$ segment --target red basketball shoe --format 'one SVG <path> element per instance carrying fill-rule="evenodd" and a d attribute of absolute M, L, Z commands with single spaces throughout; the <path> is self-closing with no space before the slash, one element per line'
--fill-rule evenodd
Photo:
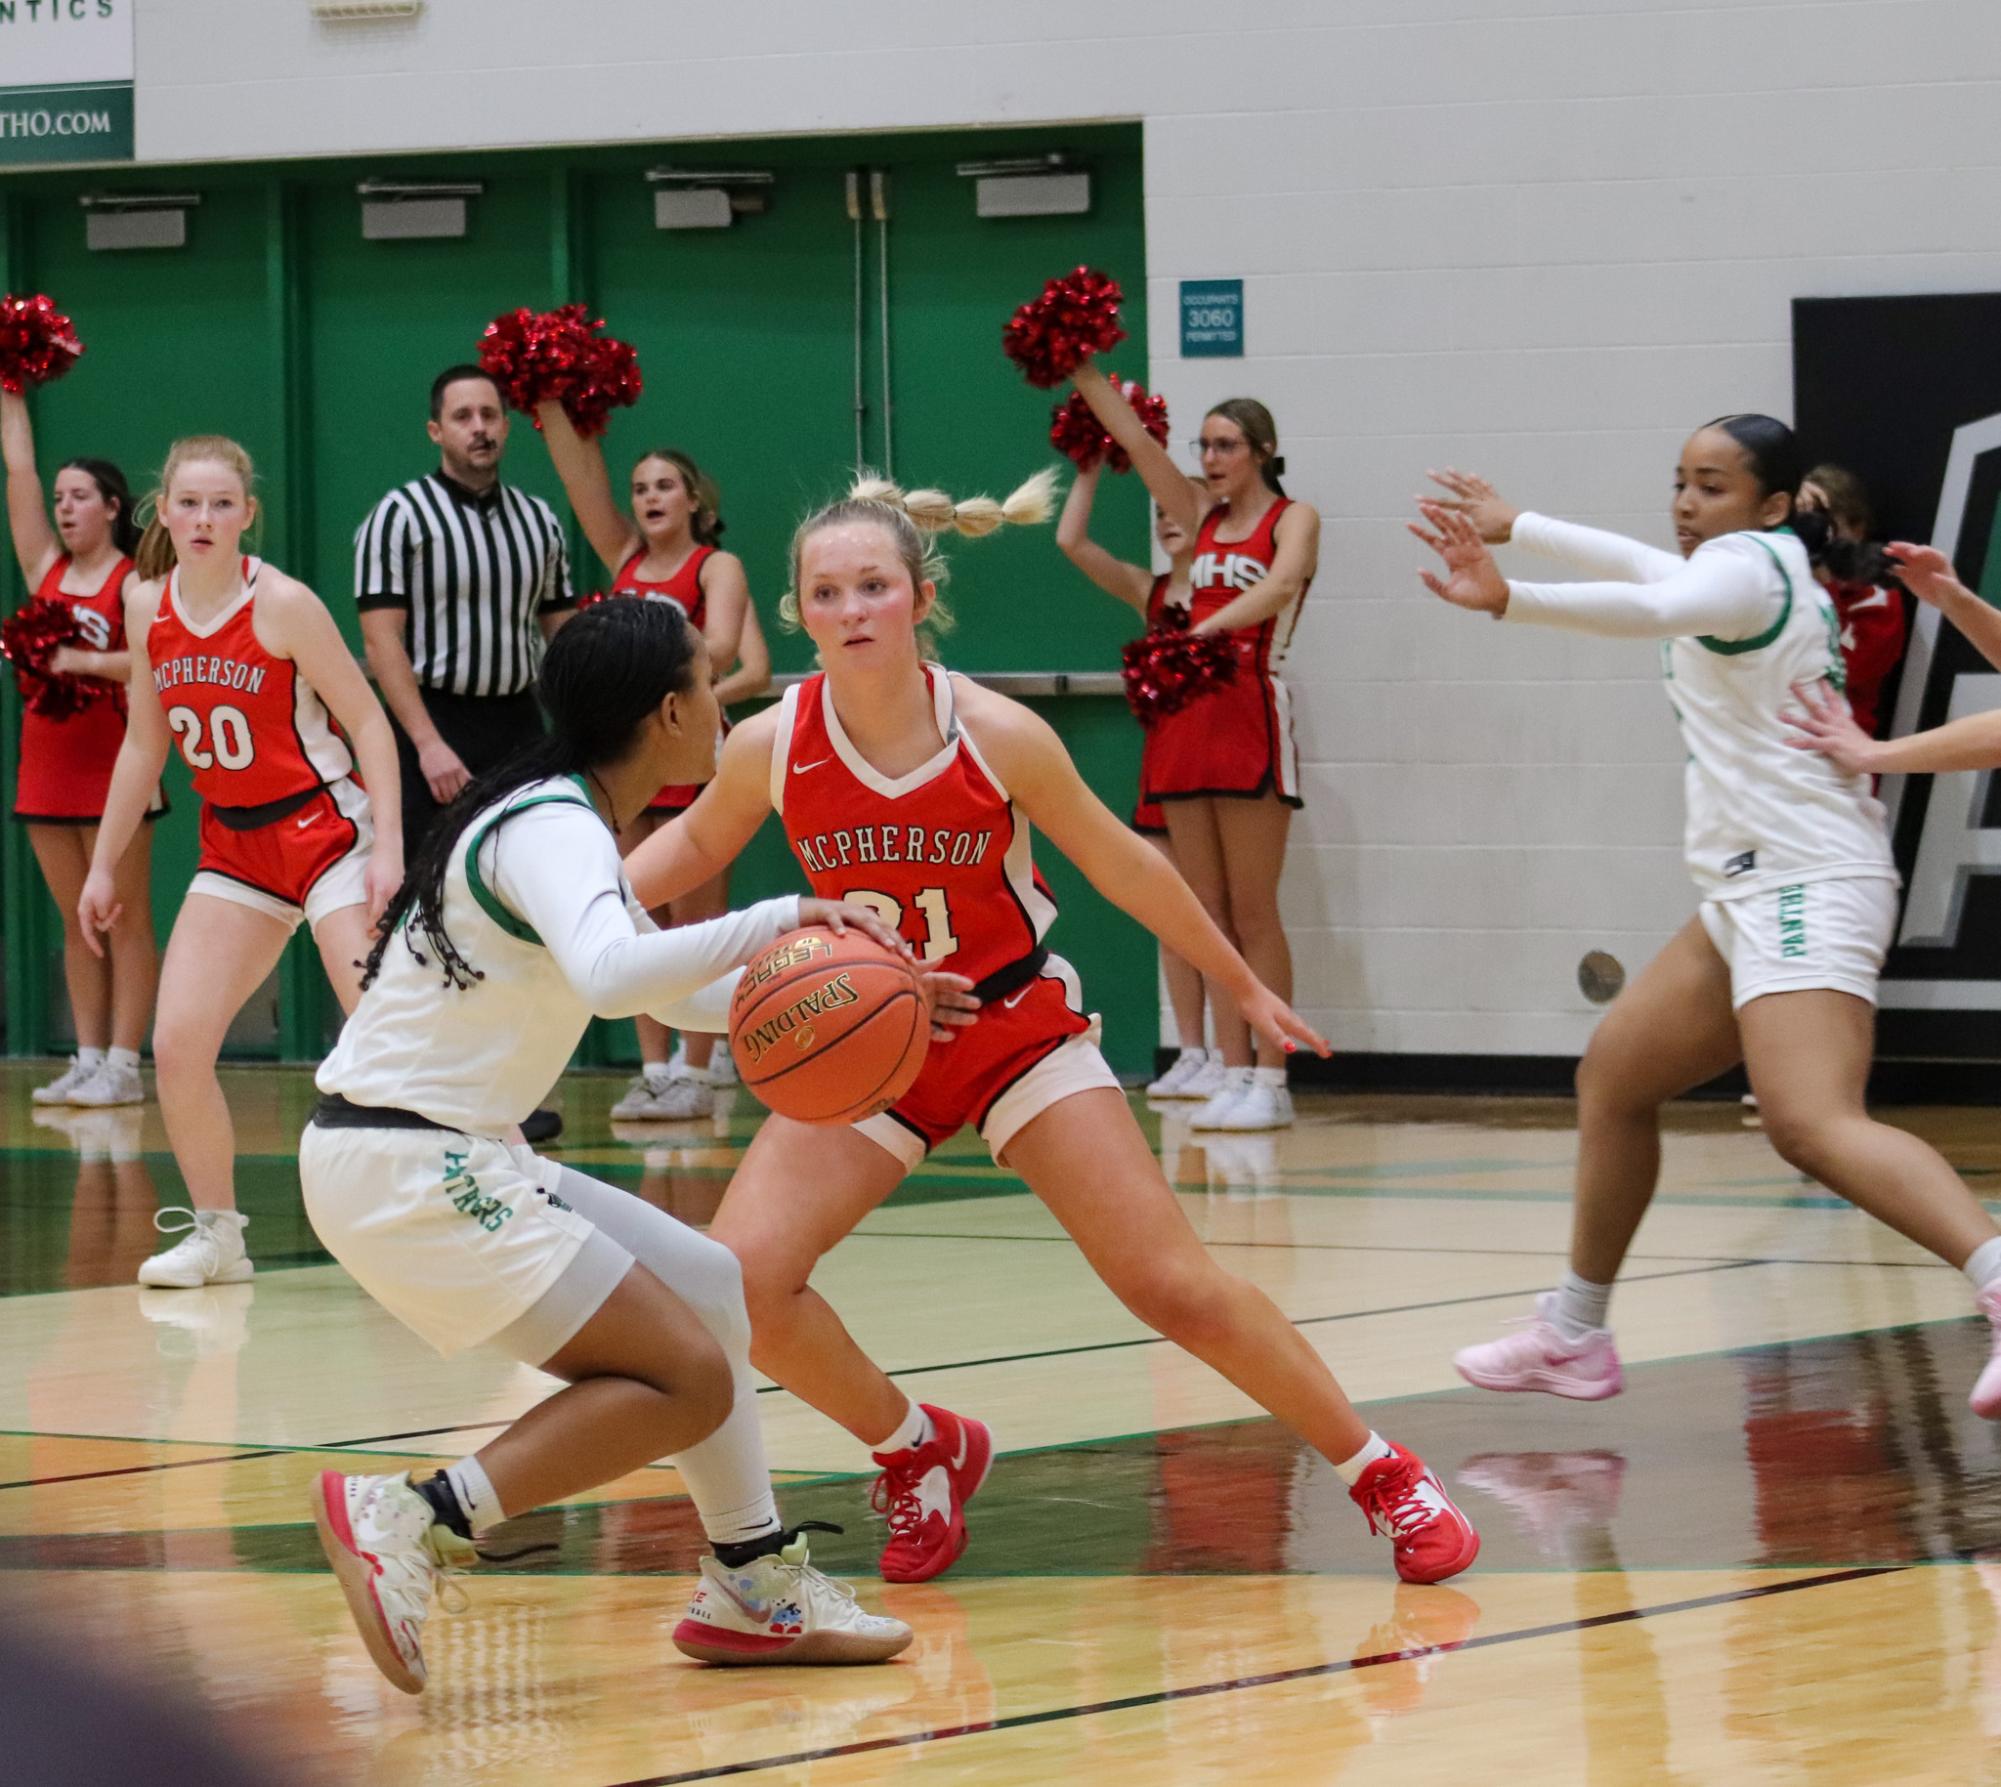
<path fill-rule="evenodd" d="M 1371 1530 L 1391 1537 L 1397 1574 L 1406 1582 L 1436 1583 L 1467 1569 L 1479 1554 L 1480 1540 L 1471 1523 L 1452 1502 L 1439 1479 L 1416 1455 L 1392 1441 L 1390 1456 L 1370 1464 L 1348 1493 L 1369 1519 Z"/>
<path fill-rule="evenodd" d="M 886 1516 L 890 1537 L 880 1559 L 880 1575 L 887 1582 L 915 1583 L 927 1581 L 948 1569 L 964 1551 L 968 1541 L 962 1508 L 980 1489 L 993 1459 L 992 1435 L 984 1423 L 931 1405 L 919 1405 L 932 1422 L 932 1436 L 921 1445 L 901 1452 L 871 1455 L 882 1470 L 871 1493 L 872 1506 Z"/>

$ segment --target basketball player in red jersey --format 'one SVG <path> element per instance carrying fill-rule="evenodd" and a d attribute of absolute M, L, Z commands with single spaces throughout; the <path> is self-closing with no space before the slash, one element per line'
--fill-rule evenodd
<path fill-rule="evenodd" d="M 1847 679 L 1843 693 L 1859 727 L 1873 738 L 1881 733 L 1883 722 L 1881 703 L 1885 685 L 1902 662 L 1908 642 L 1909 616 L 1903 592 L 1892 584 L 1875 582 L 1874 578 L 1838 575 L 1832 567 L 1815 565 L 1815 574 L 1834 602 L 1841 625 L 1841 643 Z M 1873 510 L 1861 479 L 1844 467 L 1823 463 L 1809 471 L 1798 492 L 1797 505 L 1826 513 L 1836 539 L 1858 549 L 1870 541 L 1874 528 Z"/>
<path fill-rule="evenodd" d="M 730 735 L 717 775 L 692 808 L 627 859 L 637 896 L 653 902 L 707 881 L 742 850 L 774 807 L 815 893 L 875 909 L 930 965 L 947 961 L 983 1003 L 978 1020 L 932 1051 L 914 1086 L 892 1110 L 848 1127 L 810 1126 L 772 1114 L 757 1133 L 711 1229 L 742 1261 L 757 1365 L 871 1447 L 882 1472 L 875 1494 L 891 1529 L 881 1568 L 886 1580 L 924 1581 L 946 1569 L 966 1546 L 963 1508 L 990 1466 L 993 1441 L 984 1423 L 911 1401 L 860 1348 L 809 1282 L 817 1261 L 896 1188 L 927 1152 L 969 1124 L 1053 1211 L 1111 1290 L 1141 1320 L 1205 1360 L 1333 1462 L 1409 1580 L 1437 1580 L 1468 1567 L 1479 1547 L 1473 1530 L 1420 1459 L 1371 1433 L 1306 1340 L 1262 1292 L 1220 1269 L 1198 1241 L 1102 1057 L 1075 971 L 1043 946 L 1056 906 L 1032 864 L 1031 826 L 1040 826 L 1098 890 L 1219 983 L 1276 1052 L 1327 1047 L 1244 963 L 1179 876 L 1096 800 L 1050 727 L 1024 707 L 923 660 L 919 628 L 936 618 L 938 560 L 912 518 L 971 534 L 1048 515 L 1046 475 L 999 505 L 870 483 L 804 522 L 793 543 L 794 610 L 824 668 Z"/>
<path fill-rule="evenodd" d="M 1073 565 L 1101 589 L 1136 610 L 1149 630 L 1165 624 L 1171 614 L 1176 625 L 1186 625 L 1189 604 L 1190 536 L 1156 504 L 1155 537 L 1170 559 L 1170 571 L 1156 576 L 1146 567 L 1121 560 L 1089 537 L 1089 523 L 1102 467 L 1092 466 L 1076 475 L 1057 525 L 1057 544 Z M 1224 1071 L 1220 1056 L 1211 1057 L 1206 1044 L 1204 987 L 1199 973 L 1171 950 L 1163 950 L 1162 965 L 1180 1053 L 1174 1063 L 1145 1089 L 1150 1099 L 1206 1101 L 1220 1089 Z M 1171 863 L 1174 859 L 1165 812 L 1146 792 L 1147 767 L 1156 731 L 1149 727 L 1144 733 L 1140 789 L 1130 826 Z"/>
<path fill-rule="evenodd" d="M 402 883 L 402 854 L 396 754 L 387 719 L 329 613 L 307 587 L 241 552 L 241 538 L 256 516 L 251 460 L 238 444 L 215 436 L 177 441 L 163 471 L 155 520 L 138 548 L 138 583 L 125 609 L 132 668 L 130 717 L 78 911 L 87 938 L 113 927 L 121 910 L 116 871 L 175 740 L 202 801 L 199 866 L 172 929 L 161 978 L 154 1044 L 162 1111 L 193 1209 L 159 1213 L 186 1218 L 183 1240 L 139 1269 L 140 1284 L 187 1288 L 251 1277 L 233 1190 L 234 1127 L 214 1068 L 229 1024 L 272 969 L 301 920 L 309 924 L 343 1011 L 354 1008 L 371 927 Z"/>
<path fill-rule="evenodd" d="M 671 447 L 647 452 L 632 469 L 630 512 L 618 507 L 599 442 L 579 435 L 559 402 L 537 405 L 537 420 L 574 512 L 612 580 L 611 593 L 675 602 L 702 635 L 717 671 L 737 662 L 752 607 L 742 561 L 716 544 L 723 530 L 718 491 L 689 455 Z M 623 1121 L 682 1120 L 709 1116 L 714 1108 L 714 1084 L 710 1072 L 715 1036 L 690 1033 L 683 1038 L 685 1066 L 670 1066 L 670 1032 L 650 1017 L 635 1018 L 642 1071 L 609 1115 Z M 728 907 L 725 874 L 651 915 L 663 926 L 712 919 Z M 693 802 L 699 786 L 669 786 L 624 833 L 630 849 Z M 768 655 L 764 683 L 746 688 L 740 675 L 717 687 L 718 701 L 748 698 L 768 685 Z"/>
<path fill-rule="evenodd" d="M 29 405 L 20 394 L 0 391 L 0 454 L 4 455 L 11 541 L 26 584 L 38 599 L 68 603 L 84 643 L 56 651 L 50 667 L 60 673 L 99 678 L 119 685 L 117 695 L 62 719 L 24 711 L 14 809 L 63 920 L 65 982 L 78 1049 L 60 1077 L 30 1094 L 36 1105 L 112 1106 L 143 1102 L 139 1055 L 151 1015 L 159 963 L 149 902 L 150 838 L 142 829 L 120 865 L 119 895 L 126 910 L 101 953 L 86 943 L 75 913 L 126 722 L 124 608 L 139 532 L 125 475 L 107 460 L 71 459 L 55 474 L 53 529 L 37 469 Z"/>
<path fill-rule="evenodd" d="M 1234 680 L 1158 723 L 1145 791 L 1165 808 L 1177 863 L 1217 922 L 1242 950 L 1253 971 L 1283 998 L 1292 997 L 1292 962 L 1277 900 L 1291 813 L 1302 804 L 1289 696 L 1278 671 L 1317 565 L 1320 521 L 1315 509 L 1284 496 L 1275 427 L 1266 406 L 1248 397 L 1228 399 L 1206 413 L 1197 444 L 1204 482 L 1194 486 L 1140 424 L 1132 408 L 1093 363 L 1083 365 L 1073 381 L 1105 428 L 1126 451 L 1162 509 L 1193 538 L 1191 631 L 1229 635 L 1237 649 L 1241 671 Z M 1211 982 L 1209 993 L 1226 1070 L 1224 1084 L 1190 1121 L 1192 1129 L 1259 1130 L 1289 1126 L 1293 1115 L 1282 1058 L 1267 1040 L 1255 1048 L 1223 989 Z"/>

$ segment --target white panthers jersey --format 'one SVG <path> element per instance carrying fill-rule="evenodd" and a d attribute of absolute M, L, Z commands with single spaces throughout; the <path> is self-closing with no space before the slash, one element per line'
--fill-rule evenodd
<path fill-rule="evenodd" d="M 1799 705 L 1794 689 L 1825 682 L 1840 691 L 1845 679 L 1838 618 L 1830 598 L 1814 577 L 1801 542 L 1789 531 L 1732 534 L 1703 544 L 1689 561 L 1726 553 L 1750 559 L 1771 585 L 1774 619 L 1765 631 L 1741 640 L 1677 636 L 1661 645 L 1668 692 L 1687 748 L 1685 859 L 1703 898 L 1728 900 L 1779 886 L 1838 877 L 1897 879 L 1883 805 L 1873 797 L 1869 777 L 1846 775 L 1821 754 L 1796 748 L 1781 714 Z"/>

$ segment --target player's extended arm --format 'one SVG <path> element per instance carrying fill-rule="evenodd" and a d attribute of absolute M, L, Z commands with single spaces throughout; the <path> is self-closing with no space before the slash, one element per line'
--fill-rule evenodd
<path fill-rule="evenodd" d="M 1318 512 L 1308 505 L 1294 502 L 1279 519 L 1275 532 L 1276 551 L 1270 573 L 1192 629 L 1197 634 L 1219 633 L 1257 625 L 1282 612 L 1300 596 L 1317 567 L 1320 527 Z"/>
<path fill-rule="evenodd" d="M 775 718 L 761 713 L 734 730 L 724 744 L 716 775 L 686 813 L 662 826 L 634 850 L 624 863 L 628 880 L 643 906 L 654 909 L 707 883 L 731 864 L 753 837 L 771 808 L 771 753 L 776 731 Z"/>
<path fill-rule="evenodd" d="M 1899 541 L 1889 549 L 1898 561 L 1898 579 L 1920 600 L 1935 607 L 1996 667 L 2001 669 L 2001 610 L 1992 607 L 1957 578 L 1949 558 L 1937 548 Z"/>
<path fill-rule="evenodd" d="M 1288 1053 L 1302 1044 L 1325 1056 L 1330 1046 L 1252 973 L 1246 962 L 1210 918 L 1182 876 L 1111 813 L 1083 781 L 1057 735 L 1043 720 L 1013 702 L 990 696 L 979 702 L 978 741 L 1026 814 L 1106 899 L 1121 908 L 1205 975 L 1230 991 L 1251 1026 Z"/>
<path fill-rule="evenodd" d="M 1875 740 L 1857 725 L 1846 702 L 1830 690 L 1818 687 L 1795 687 L 1794 694 L 1799 706 L 1781 715 L 1798 735 L 1788 740 L 1795 748 L 1816 751 L 1850 775 L 1933 774 L 2001 767 L 2001 710 L 1972 714 L 1925 731 L 1889 740 Z"/>

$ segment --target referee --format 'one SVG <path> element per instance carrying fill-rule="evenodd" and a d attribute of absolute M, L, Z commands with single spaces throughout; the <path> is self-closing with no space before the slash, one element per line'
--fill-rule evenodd
<path fill-rule="evenodd" d="M 544 642 L 575 610 L 563 532 L 549 503 L 503 486 L 498 475 L 510 422 L 496 384 L 476 364 L 446 368 L 431 385 L 429 435 L 441 454 L 439 469 L 384 495 L 356 533 L 356 590 L 367 663 L 390 714 L 399 757 L 406 861 L 413 861 L 438 813 L 471 779 L 544 730 L 533 686 Z M 550 1141 L 563 1127 L 555 1111 L 538 1109 L 521 1127 L 529 1142 Z"/>
<path fill-rule="evenodd" d="M 562 528 L 548 502 L 502 485 L 499 470 L 510 422 L 496 384 L 475 365 L 456 365 L 432 383 L 428 433 L 440 453 L 440 468 L 383 496 L 356 533 L 356 588 L 367 663 L 393 720 L 401 768 L 406 856 L 413 861 L 431 821 L 468 781 L 543 729 L 533 689 L 542 643 L 575 609 Z"/>

